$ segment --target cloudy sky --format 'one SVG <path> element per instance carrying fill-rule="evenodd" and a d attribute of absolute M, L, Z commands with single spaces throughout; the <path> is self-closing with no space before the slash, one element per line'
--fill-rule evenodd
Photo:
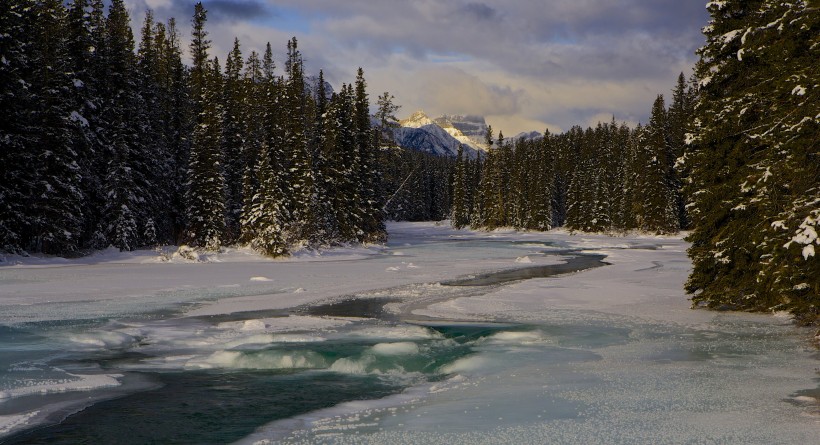
<path fill-rule="evenodd" d="M 681 71 L 688 76 L 697 57 L 693 54 L 703 41 L 700 30 L 708 18 L 703 0 L 203 0 L 208 13 L 207 29 L 213 42 L 212 53 L 223 61 L 236 35 L 246 56 L 253 50 L 262 51 L 266 42 L 271 42 L 281 68 L 288 38 L 297 37 L 309 71 L 317 73 L 320 68 L 335 87 L 354 79 L 356 69 L 363 66 L 372 99 L 388 90 L 402 107 L 398 116 L 405 117 L 420 108 L 433 117 L 443 114 L 483 114 L 491 125 L 509 135 L 532 130 L 563 131 L 576 124 L 587 126 L 615 116 L 618 121 L 645 122 L 656 94 L 668 95 Z M 158 20 L 176 17 L 187 47 L 194 0 L 125 0 L 138 30 L 146 9 L 153 9 Z"/>

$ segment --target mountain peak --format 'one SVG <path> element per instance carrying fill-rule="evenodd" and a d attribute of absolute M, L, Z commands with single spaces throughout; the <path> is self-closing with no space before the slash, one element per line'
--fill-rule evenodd
<path fill-rule="evenodd" d="M 401 127 L 414 128 L 419 128 L 428 125 L 434 124 L 434 121 L 421 110 L 418 111 L 414 112 L 411 116 L 404 120 L 400 121 Z"/>

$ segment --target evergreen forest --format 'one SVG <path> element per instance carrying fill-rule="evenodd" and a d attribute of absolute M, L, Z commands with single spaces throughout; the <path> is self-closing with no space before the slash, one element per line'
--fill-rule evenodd
<path fill-rule="evenodd" d="M 468 226 L 478 229 L 492 230 L 501 227 L 535 230 L 548 230 L 555 227 L 565 227 L 572 231 L 618 233 L 634 230 L 670 235 L 689 225 L 681 184 L 686 174 L 675 165 L 684 152 L 685 140 L 697 92 L 696 85 L 681 74 L 673 94 L 673 102 L 667 110 L 663 96 L 658 96 L 653 105 L 650 123 L 632 128 L 616 122 L 600 123 L 594 128 L 573 127 L 565 133 L 553 135 L 547 131 L 542 138 L 506 140 L 501 132 L 495 139 L 490 126 L 485 144 L 491 147 L 487 155 L 473 160 L 460 155 L 453 175 L 451 224 L 457 228 Z"/>
<path fill-rule="evenodd" d="M 12 0 L 0 2 L 0 107 L 4 115 L 0 123 L 2 177 L 0 183 L 0 249 L 7 252 L 38 252 L 71 256 L 110 246 L 125 250 L 165 243 L 183 243 L 214 250 L 225 244 L 245 243 L 270 256 L 285 256 L 293 246 L 315 247 L 350 242 L 381 242 L 386 238 L 381 199 L 379 142 L 381 133 L 371 126 L 370 105 L 363 72 L 337 92 L 331 92 L 320 71 L 318 78 L 307 76 L 295 37 L 287 43 L 287 57 L 281 69 L 274 62 L 270 43 L 263 54 L 243 54 L 238 39 L 222 62 L 210 53 L 206 11 L 201 2 L 195 6 L 189 48 L 192 66 L 184 65 L 177 21 L 157 23 L 149 10 L 142 27 L 140 43 L 136 44 L 123 0 L 113 0 L 106 14 L 103 0 L 73 0 L 67 7 L 61 0 Z"/>
<path fill-rule="evenodd" d="M 177 21 L 157 22 L 149 10 L 136 43 L 123 0 L 71 0 L 3 0 L 0 11 L 0 250 L 15 253 L 36 252 L 72 256 L 111 246 L 125 251 L 162 244 L 184 244 L 207 249 L 242 243 L 270 256 L 288 255 L 293 249 L 386 241 L 385 220 L 450 220 L 453 227 L 489 230 L 504 227 L 541 231 L 561 226 L 579 232 L 673 234 L 687 229 L 693 269 L 686 286 L 696 305 L 720 309 L 793 312 L 805 324 L 820 320 L 820 6 L 816 0 L 726 0 L 707 3 L 712 20 L 702 29 L 706 40 L 691 80 L 681 74 L 668 101 L 660 94 L 652 105 L 649 121 L 633 127 L 613 121 L 532 139 L 507 139 L 490 128 L 486 135 L 487 152 L 477 157 L 442 158 L 397 147 L 392 138 L 397 108 L 388 92 L 378 98 L 374 116 L 363 71 L 334 92 L 321 71 L 315 76 L 306 73 L 296 37 L 287 42 L 287 55 L 280 68 L 269 43 L 264 52 L 244 54 L 238 38 L 222 61 L 212 53 L 204 5 L 195 5 L 187 50 L 193 62 L 186 66 Z"/>
<path fill-rule="evenodd" d="M 686 285 L 695 305 L 719 309 L 792 312 L 800 323 L 817 323 L 820 318 L 820 180 L 820 6 L 817 1 L 729 0 L 708 3 L 711 20 L 703 29 L 707 42 L 700 50 L 694 77 L 688 82 L 680 75 L 668 109 L 661 95 L 654 102 L 649 123 L 632 128 L 612 122 L 585 129 L 575 127 L 565 133 L 534 140 L 510 141 L 487 134 L 488 156 L 473 161 L 459 157 L 453 176 L 451 225 L 491 230 L 502 226 L 543 231 L 560 225 L 574 231 L 615 233 L 630 230 L 666 234 L 688 229 L 693 270 Z"/>

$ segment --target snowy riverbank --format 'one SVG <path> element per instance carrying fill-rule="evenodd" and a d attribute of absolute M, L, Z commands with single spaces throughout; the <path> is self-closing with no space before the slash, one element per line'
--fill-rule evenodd
<path fill-rule="evenodd" d="M 809 443 L 819 423 L 816 379 L 817 354 L 808 341 L 809 332 L 780 317 L 692 310 L 681 288 L 691 265 L 685 255 L 686 243 L 677 237 L 572 235 L 561 232 L 537 233 L 456 231 L 431 223 L 392 223 L 389 245 L 300 254 L 287 260 L 270 260 L 245 249 L 231 249 L 193 261 L 163 251 L 103 252 L 78 260 L 8 257 L 0 270 L 0 324 L 8 341 L 0 346 L 0 438 L 39 422 L 55 422 L 54 407 L 68 406 L 79 392 L 104 396 L 118 387 L 144 391 L 161 384 L 170 392 L 176 381 L 142 382 L 137 377 L 185 372 L 202 379 L 217 376 L 267 377 L 268 373 L 325 379 L 337 375 L 360 380 L 363 396 L 347 395 L 329 407 L 273 418 L 267 426 L 263 415 L 244 434 L 225 436 L 250 442 L 267 440 L 397 442 L 545 442 L 573 443 L 725 441 L 748 443 Z M 484 272 L 562 263 L 570 251 L 606 255 L 606 266 L 569 275 L 478 287 L 445 286 L 439 283 Z M 313 315 L 295 308 L 354 298 L 384 302 L 384 320 Z M 388 384 L 377 399 L 365 402 L 368 386 Z"/>

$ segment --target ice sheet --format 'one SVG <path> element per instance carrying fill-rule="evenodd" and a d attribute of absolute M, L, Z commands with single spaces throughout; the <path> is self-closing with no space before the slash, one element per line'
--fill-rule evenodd
<path fill-rule="evenodd" d="M 812 443 L 820 420 L 815 395 L 800 391 L 816 388 L 817 355 L 807 343 L 808 332 L 791 326 L 789 318 L 692 310 L 682 287 L 690 268 L 681 237 L 574 235 L 559 231 L 540 233 L 455 231 L 433 223 L 390 223 L 390 245 L 301 253 L 289 260 L 270 260 L 245 249 L 230 249 L 189 261 L 173 257 L 171 250 L 124 253 L 105 251 L 86 259 L 8 258 L 0 268 L 0 324 L 7 326 L 43 325 L 46 344 L 59 344 L 69 352 L 109 354 L 121 350 L 137 350 L 151 357 L 133 362 L 131 370 L 215 369 L 224 371 L 311 368 L 349 373 L 401 374 L 401 361 L 424 353 L 427 343 L 443 341 L 440 333 L 422 325 L 366 323 L 352 318 L 265 314 L 270 311 L 356 296 L 395 299 L 385 307 L 393 317 L 446 325 L 467 320 L 496 321 L 526 326 L 494 333 L 472 345 L 473 352 L 438 368 L 444 381 L 420 384 L 388 400 L 355 402 L 263 428 L 248 440 L 289 437 L 295 442 L 428 443 L 672 443 L 693 442 Z M 544 254 L 570 249 L 606 254 L 609 266 L 565 276 L 517 282 L 478 290 L 444 286 L 438 282 L 489 271 L 554 263 L 561 258 Z M 118 383 L 117 375 L 79 375 L 78 384 L 54 382 L 30 388 L 2 382 L 6 400 L 58 387 L 68 391 Z M 366 345 L 362 353 L 331 361 L 310 353 L 313 343 L 356 340 Z M 23 410 L 0 417 L 0 429 L 30 421 L 35 415 Z M 16 373 L 32 372 L 18 360 Z"/>

